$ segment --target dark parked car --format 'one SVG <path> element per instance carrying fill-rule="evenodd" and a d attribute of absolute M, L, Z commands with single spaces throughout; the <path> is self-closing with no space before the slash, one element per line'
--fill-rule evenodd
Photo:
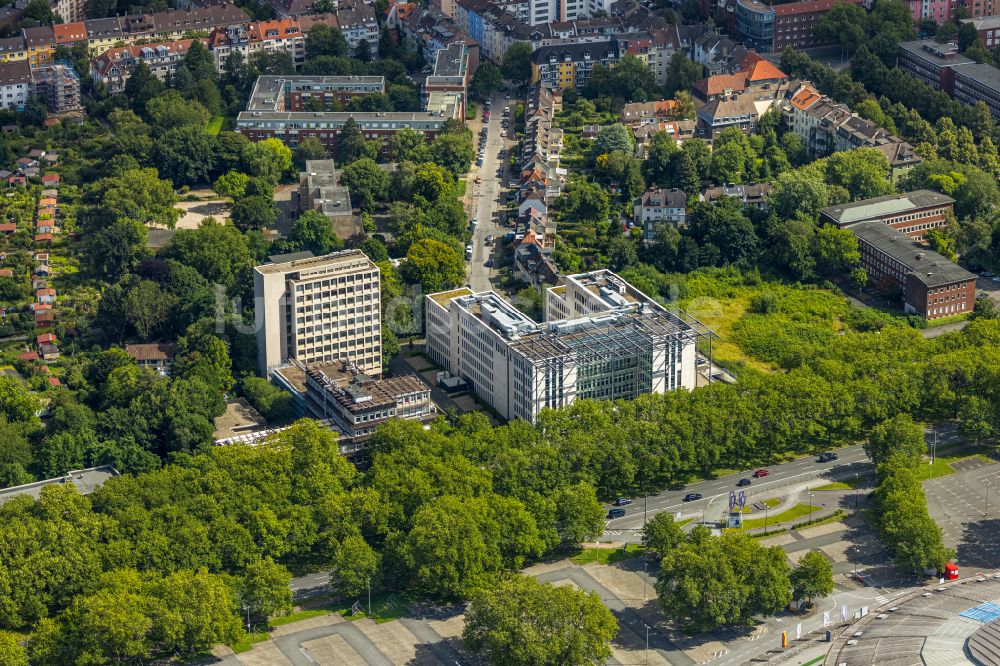
<path fill-rule="evenodd" d="M 743 478 L 738 481 L 737 486 L 740 487 L 744 487 L 749 486 L 753 483 L 752 482 L 750 478 Z"/>
<path fill-rule="evenodd" d="M 702 499 L 702 493 L 690 493 L 685 496 L 683 501 L 687 502 L 696 501 Z"/>
<path fill-rule="evenodd" d="M 631 504 L 632 500 L 628 498 L 623 497 L 619 497 L 613 502 L 614 506 L 625 506 Z"/>
<path fill-rule="evenodd" d="M 817 461 L 821 463 L 834 461 L 838 459 L 838 454 L 830 452 L 827 452 L 820 455 Z"/>
<path fill-rule="evenodd" d="M 624 509 L 615 508 L 617 509 L 612 509 L 608 511 L 607 516 L 608 519 L 614 519 L 624 517 L 625 513 Z"/>

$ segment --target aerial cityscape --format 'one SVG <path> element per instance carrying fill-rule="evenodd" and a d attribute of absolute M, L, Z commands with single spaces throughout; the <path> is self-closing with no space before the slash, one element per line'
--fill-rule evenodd
<path fill-rule="evenodd" d="M 0 15 L 0 666 L 202 665 L 247 666 L 883 666 L 1000 665 L 1000 9 L 987 0 L 12 0 Z"/>

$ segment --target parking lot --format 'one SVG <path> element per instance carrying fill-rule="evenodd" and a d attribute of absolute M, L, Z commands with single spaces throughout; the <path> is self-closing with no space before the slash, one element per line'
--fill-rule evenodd
<path fill-rule="evenodd" d="M 961 470 L 953 474 L 924 482 L 924 487 L 930 513 L 942 530 L 945 544 L 956 549 L 956 559 L 963 574 L 975 573 L 961 568 L 991 570 L 1000 568 L 1000 488 L 1000 466 L 976 458 L 955 465 Z"/>

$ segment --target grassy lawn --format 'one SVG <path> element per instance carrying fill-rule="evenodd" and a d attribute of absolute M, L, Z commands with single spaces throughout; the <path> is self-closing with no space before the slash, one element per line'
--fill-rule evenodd
<path fill-rule="evenodd" d="M 209 122 L 207 126 L 206 131 L 211 135 L 217 135 L 221 131 L 224 120 L 224 116 L 213 116 Z"/>
<path fill-rule="evenodd" d="M 370 617 L 367 612 L 367 598 L 364 594 L 359 597 L 361 612 L 351 614 L 352 604 L 337 605 L 332 610 L 351 621 L 369 617 L 379 624 L 394 620 L 405 615 L 407 611 L 407 600 L 400 595 L 391 595 L 381 594 L 372 596 L 371 606 L 372 610 Z"/>
<path fill-rule="evenodd" d="M 459 178 L 456 183 L 455 188 L 455 197 L 460 198 L 464 196 L 466 192 L 467 184 L 467 178 Z"/>
<path fill-rule="evenodd" d="M 613 564 L 637 555 L 645 550 L 644 546 L 637 544 L 627 544 L 625 550 L 619 547 L 611 548 L 586 548 L 580 553 L 570 558 L 575 564 L 581 565 L 590 563 Z"/>
<path fill-rule="evenodd" d="M 926 323 L 926 328 L 933 328 L 966 320 L 969 316 L 969 313 L 963 313 L 932 320 Z"/>
<path fill-rule="evenodd" d="M 268 632 L 254 632 L 248 636 L 245 640 L 231 645 L 234 652 L 238 654 L 249 651 L 253 646 L 255 644 L 268 640 L 269 636 Z"/>
<path fill-rule="evenodd" d="M 466 119 L 470 120 L 475 118 L 477 114 L 477 108 L 478 108 L 476 103 L 469 102 L 467 104 L 466 115 Z"/>
<path fill-rule="evenodd" d="M 948 475 L 957 471 L 951 465 L 953 463 L 977 457 L 988 463 L 993 462 L 980 454 L 959 454 L 961 455 L 946 456 L 938 455 L 932 465 L 929 459 L 923 462 L 921 466 L 917 471 L 918 477 L 922 480 L 930 479 Z"/>
<path fill-rule="evenodd" d="M 846 515 L 846 511 L 839 509 L 833 514 L 822 519 L 808 520 L 793 525 L 791 529 L 796 529 L 821 525 L 841 521 Z"/>
<path fill-rule="evenodd" d="M 329 614 L 334 612 L 332 605 L 330 608 L 322 608 L 297 611 L 287 615 L 269 619 L 269 626 L 276 627 L 311 618 Z"/>
<path fill-rule="evenodd" d="M 763 501 L 763 503 L 770 508 L 774 508 L 781 503 L 781 498 L 772 498 Z"/>
<path fill-rule="evenodd" d="M 675 523 L 677 526 L 682 527 L 694 521 L 696 519 L 694 518 L 686 518 Z"/>
<path fill-rule="evenodd" d="M 862 477 L 851 478 L 841 481 L 836 481 L 825 484 L 812 489 L 812 490 L 817 491 L 844 490 L 849 490 L 865 486 L 867 482 L 867 475 Z"/>
<path fill-rule="evenodd" d="M 787 510 L 777 514 L 767 516 L 766 521 L 768 526 L 775 525 L 806 516 L 810 514 L 810 505 L 801 503 Z M 753 529 L 765 527 L 765 518 L 744 520 L 743 525 L 744 529 Z M 820 511 L 821 507 L 813 505 L 812 512 Z"/>

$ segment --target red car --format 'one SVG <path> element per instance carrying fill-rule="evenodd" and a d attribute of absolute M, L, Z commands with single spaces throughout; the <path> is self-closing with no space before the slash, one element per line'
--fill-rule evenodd
<path fill-rule="evenodd" d="M 755 478 L 760 478 L 765 477 L 769 475 L 769 471 L 765 469 L 761 469 L 755 471 L 752 476 Z"/>

